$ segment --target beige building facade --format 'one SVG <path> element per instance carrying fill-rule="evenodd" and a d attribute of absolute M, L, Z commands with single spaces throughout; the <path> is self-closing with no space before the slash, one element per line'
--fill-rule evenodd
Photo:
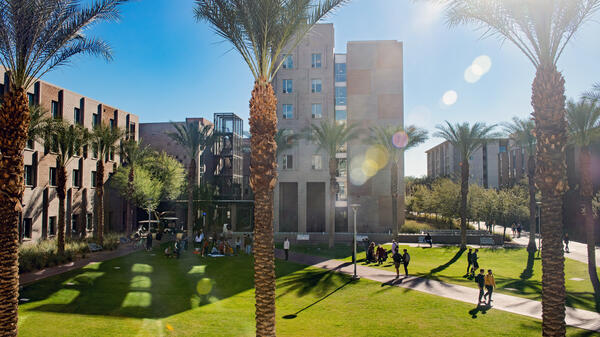
<path fill-rule="evenodd" d="M 24 209 L 21 218 L 20 234 L 23 241 L 30 241 L 54 237 L 58 231 L 58 198 L 56 192 L 56 156 L 47 150 L 41 141 L 30 141 L 24 151 L 25 177 L 25 190 L 23 198 Z M 59 117 L 71 123 L 82 125 L 90 130 L 99 123 L 116 126 L 125 130 L 127 138 L 138 139 L 138 116 L 43 81 L 36 81 L 27 93 L 30 104 L 40 105 L 54 118 Z M 91 148 L 85 147 L 80 155 L 70 159 L 67 165 L 66 227 L 65 232 L 67 236 L 76 231 L 85 227 L 89 233 L 94 229 L 95 177 L 97 160 Z M 125 223 L 125 201 L 107 186 L 105 193 L 105 226 L 109 231 L 123 231 Z M 121 162 L 118 151 L 110 155 L 105 166 L 106 181 Z M 4 93 L 7 75 L 2 72 L 0 89 Z"/>

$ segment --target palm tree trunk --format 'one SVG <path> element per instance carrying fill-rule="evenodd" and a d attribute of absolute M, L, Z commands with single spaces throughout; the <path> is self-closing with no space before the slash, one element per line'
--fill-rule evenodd
<path fill-rule="evenodd" d="M 4 95 L 3 103 L 0 107 L 0 154 L 0 287 L 0 336 L 17 336 L 18 304 L 18 290 L 19 286 L 18 269 L 19 216 L 22 210 L 21 201 L 24 189 L 24 166 L 22 153 L 26 143 L 30 119 L 27 98 L 23 89 L 17 89 L 13 87 Z"/>
<path fill-rule="evenodd" d="M 254 270 L 256 309 L 256 336 L 275 336 L 275 278 L 274 255 L 273 216 L 273 191 L 277 178 L 276 148 L 275 135 L 277 131 L 277 117 L 276 112 L 277 100 L 271 84 L 264 79 L 260 79 L 255 83 L 250 102 L 250 112 L 251 150 L 250 185 L 253 190 L 255 199 L 254 210 L 255 223 L 254 228 Z"/>
<path fill-rule="evenodd" d="M 195 158 L 191 158 L 189 166 L 188 179 L 188 194 L 187 217 L 187 233 L 188 241 L 191 243 L 193 239 L 193 229 L 195 217 L 194 206 L 194 188 L 196 184 L 195 176 L 196 164 Z"/>
<path fill-rule="evenodd" d="M 392 226 L 394 238 L 396 238 L 399 232 L 398 221 L 398 210 L 397 206 L 398 202 L 398 166 L 397 162 L 392 162 L 391 167 L 391 187 L 392 209 Z"/>
<path fill-rule="evenodd" d="M 60 162 L 57 166 L 57 195 L 59 202 L 58 222 L 57 245 L 58 254 L 61 255 L 64 253 L 65 241 L 65 227 L 66 223 L 65 214 L 66 183 L 67 176 L 66 169 Z"/>
<path fill-rule="evenodd" d="M 126 232 L 128 235 L 132 233 L 134 228 L 133 217 L 133 211 L 132 202 L 134 190 L 134 180 L 135 176 L 134 172 L 134 168 L 132 164 L 130 164 L 129 175 L 128 174 L 127 203 L 126 202 L 127 227 Z"/>
<path fill-rule="evenodd" d="M 537 224 L 536 223 L 536 218 L 535 181 L 535 159 L 534 155 L 530 154 L 528 158 L 527 169 L 528 167 L 528 180 L 529 202 L 529 216 L 530 230 L 529 241 L 527 249 L 528 253 L 532 253 L 536 251 L 535 237 Z"/>
<path fill-rule="evenodd" d="M 544 336 L 565 336 L 565 292 L 564 269 L 564 255 L 562 242 L 563 230 L 562 216 L 563 194 L 568 188 L 566 178 L 566 165 L 565 148 L 567 140 L 565 113 L 564 79 L 554 66 L 539 66 L 533 84 L 532 102 L 534 113 L 537 150 L 536 171 L 536 181 L 542 195 L 542 231 L 541 229 L 543 243 L 542 254 L 542 332 Z"/>
<path fill-rule="evenodd" d="M 328 238 L 329 248 L 333 248 L 335 243 L 335 199 L 338 192 L 339 188 L 336 178 L 337 162 L 335 158 L 335 154 L 329 154 L 333 156 L 333 157 L 329 159 L 330 186 L 330 210 L 329 217 L 330 215 L 329 228 L 329 233 Z"/>
<path fill-rule="evenodd" d="M 593 190 L 593 186 L 591 177 L 592 171 L 590 150 L 588 146 L 586 146 L 581 148 L 580 156 L 581 164 L 581 176 L 580 191 L 582 200 L 584 207 L 585 225 L 587 241 L 588 263 L 588 270 L 595 294 L 596 302 L 600 303 L 600 281 L 599 281 L 596 267 L 595 250 L 595 244 L 596 242 L 594 218 L 592 207 Z"/>
<path fill-rule="evenodd" d="M 104 202 L 103 198 L 104 192 L 104 162 L 101 156 L 97 162 L 96 181 L 96 200 L 95 204 L 97 221 L 96 233 L 98 242 L 101 246 L 103 244 L 104 224 Z"/>
<path fill-rule="evenodd" d="M 468 157 L 464 156 L 462 163 L 461 170 L 461 192 L 460 211 L 459 209 L 460 215 L 461 243 L 460 248 L 462 250 L 466 249 L 467 240 L 466 233 L 467 225 L 466 221 L 467 209 L 467 205 L 469 177 L 469 168 Z"/>

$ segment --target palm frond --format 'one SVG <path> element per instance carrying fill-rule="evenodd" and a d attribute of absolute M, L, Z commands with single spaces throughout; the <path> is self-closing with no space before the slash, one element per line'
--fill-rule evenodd
<path fill-rule="evenodd" d="M 167 132 L 167 135 L 186 150 L 190 158 L 196 158 L 198 154 L 203 152 L 207 148 L 211 146 L 214 141 L 214 135 L 212 126 L 206 125 L 201 126 L 197 123 L 179 123 L 171 122 L 171 123 L 176 132 Z"/>
<path fill-rule="evenodd" d="M 506 122 L 501 124 L 507 136 L 514 141 L 517 145 L 526 150 L 529 155 L 534 154 L 536 149 L 535 147 L 536 139 L 533 133 L 535 126 L 535 122 L 531 119 L 520 119 L 517 117 L 513 117 L 511 122 Z"/>
<path fill-rule="evenodd" d="M 496 125 L 486 125 L 485 123 L 477 122 L 471 126 L 468 122 L 452 124 L 446 120 L 444 125 L 435 126 L 437 130 L 433 136 L 442 138 L 448 141 L 459 150 L 463 158 L 469 158 L 474 151 L 492 138 L 500 137 L 499 133 L 494 132 Z"/>
<path fill-rule="evenodd" d="M 582 147 L 591 145 L 595 141 L 600 140 L 600 108 L 595 101 L 590 101 L 582 98 L 580 101 L 576 102 L 572 100 L 568 100 L 566 107 L 566 115 L 568 124 L 569 138 L 570 142 Z"/>
<path fill-rule="evenodd" d="M 340 124 L 333 121 L 328 121 L 324 120 L 317 124 L 311 124 L 303 133 L 303 137 L 317 145 L 317 152 L 321 151 L 325 151 L 330 158 L 335 158 L 336 153 L 340 151 L 347 142 L 358 137 L 358 130 L 355 124 Z"/>

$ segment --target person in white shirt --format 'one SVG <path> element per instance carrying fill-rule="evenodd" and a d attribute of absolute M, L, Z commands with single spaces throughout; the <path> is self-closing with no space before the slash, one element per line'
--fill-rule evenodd
<path fill-rule="evenodd" d="M 196 236 L 194 240 L 196 245 L 196 247 L 201 247 L 202 242 L 204 238 L 204 234 L 202 230 L 200 230 L 200 231 Z"/>
<path fill-rule="evenodd" d="M 286 237 L 284 241 L 283 246 L 285 254 L 285 259 L 287 262 L 289 255 L 289 253 L 290 243 L 287 237 Z"/>

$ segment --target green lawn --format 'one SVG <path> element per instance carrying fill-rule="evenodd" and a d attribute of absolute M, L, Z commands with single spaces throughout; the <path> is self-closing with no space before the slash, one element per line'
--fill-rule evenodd
<path fill-rule="evenodd" d="M 156 250 L 154 255 L 142 252 L 85 267 L 26 286 L 21 292 L 21 297 L 31 300 L 20 306 L 19 332 L 21 336 L 251 336 L 254 332 L 254 298 L 252 276 L 252 260 L 248 257 L 202 258 L 189 254 L 178 260 L 165 258 Z M 492 309 L 485 313 L 475 311 L 472 305 L 426 294 L 388 286 L 366 280 L 350 283 L 347 276 L 296 264 L 277 261 L 277 328 L 279 336 L 439 336 L 442 330 L 444 336 L 463 336 L 477 334 L 495 336 L 539 336 L 540 321 Z M 586 336 L 592 333 L 576 329 L 568 329 L 570 336 Z"/>
<path fill-rule="evenodd" d="M 535 259 L 528 262 L 528 252 L 524 249 L 484 249 L 478 250 L 480 268 L 490 269 L 494 272 L 499 292 L 507 294 L 541 301 L 541 259 Z M 409 267 L 409 274 L 476 288 L 476 284 L 473 280 L 465 278 L 467 263 L 467 251 L 460 253 L 458 247 L 424 248 L 401 246 L 401 249 L 407 248 L 411 256 L 411 261 Z M 567 294 L 567 305 L 578 308 L 600 312 L 594 300 L 593 291 L 586 264 L 570 259 L 565 259 L 565 274 Z M 291 247 L 294 251 L 347 261 L 351 261 L 351 246 L 338 245 L 333 249 L 328 249 L 323 245 L 317 246 L 301 246 Z M 390 257 L 383 265 L 371 264 L 369 266 L 391 271 L 395 271 Z M 364 265 L 365 252 L 359 246 L 358 261 Z M 385 247 L 389 250 L 390 246 Z"/>

